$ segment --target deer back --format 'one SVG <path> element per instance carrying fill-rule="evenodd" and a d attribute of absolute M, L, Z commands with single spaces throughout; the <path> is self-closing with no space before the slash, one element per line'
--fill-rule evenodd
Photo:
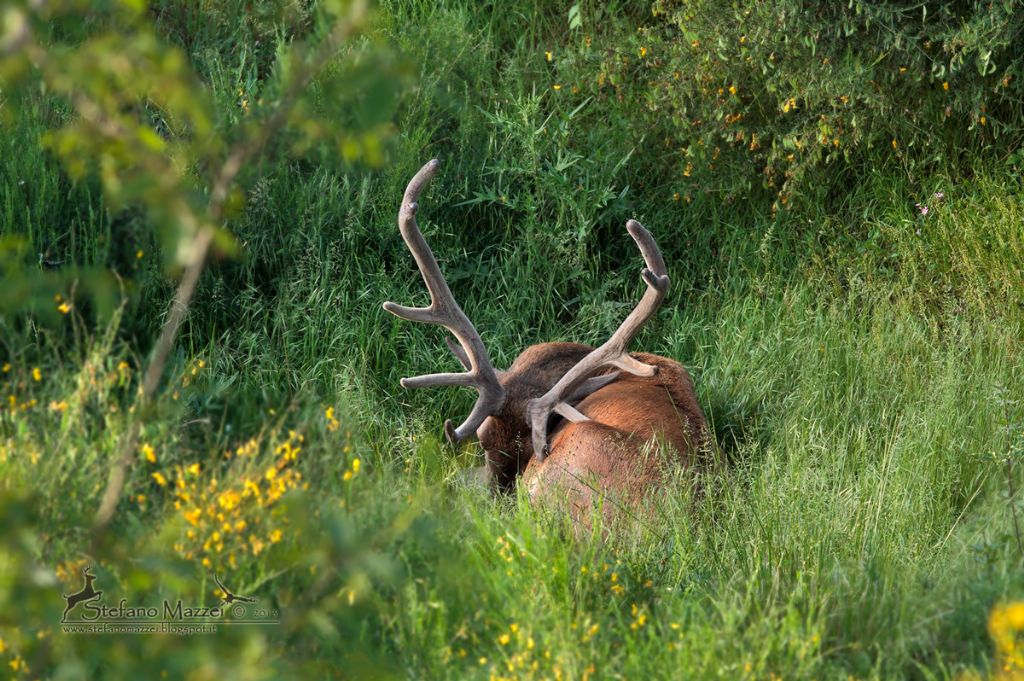
<path fill-rule="evenodd" d="M 612 518 L 625 508 L 635 509 L 659 487 L 666 471 L 693 466 L 708 443 L 708 425 L 695 396 L 692 379 L 679 363 L 665 357 L 644 353 L 632 353 L 635 359 L 658 368 L 658 373 L 651 377 L 625 376 L 598 390 L 576 405 L 576 409 L 591 420 L 578 422 L 564 420 L 554 426 L 550 438 L 550 454 L 543 460 L 531 459 L 525 468 L 522 481 L 532 500 L 565 508 L 577 520 L 584 521 L 599 505 L 603 505 L 605 517 Z"/>

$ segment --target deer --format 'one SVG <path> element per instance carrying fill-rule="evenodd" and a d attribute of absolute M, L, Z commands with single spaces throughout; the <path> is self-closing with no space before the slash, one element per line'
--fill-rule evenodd
<path fill-rule="evenodd" d="M 430 296 L 430 305 L 419 309 L 385 301 L 384 310 L 404 320 L 437 325 L 447 330 L 446 345 L 466 371 L 458 373 L 436 373 L 400 379 L 403 388 L 458 386 L 476 389 L 479 395 L 467 418 L 456 428 L 446 419 L 443 432 L 454 447 L 474 434 L 485 453 L 483 476 L 494 491 L 508 493 L 523 485 L 532 503 L 566 507 L 574 521 L 585 524 L 597 509 L 608 519 L 624 516 L 656 496 L 671 471 L 692 468 L 710 449 L 709 428 L 688 372 L 676 360 L 653 354 L 627 351 L 631 341 L 664 301 L 670 284 L 665 262 L 652 235 L 637 220 L 629 220 L 625 227 L 639 249 L 645 265 L 640 274 L 647 287 L 638 304 L 605 343 L 596 348 L 572 342 L 546 342 L 526 347 L 505 371 L 495 369 L 479 334 L 455 299 L 418 225 L 419 196 L 441 167 L 437 158 L 426 163 L 407 184 L 398 216 L 399 231 L 415 261 Z"/>
<path fill-rule="evenodd" d="M 103 592 L 95 590 L 93 584 L 96 577 L 92 574 L 90 566 L 86 566 L 83 570 L 84 585 L 81 590 L 70 595 L 61 594 L 67 604 L 61 620 L 64 623 L 70 611 L 79 603 L 101 598 Z"/>

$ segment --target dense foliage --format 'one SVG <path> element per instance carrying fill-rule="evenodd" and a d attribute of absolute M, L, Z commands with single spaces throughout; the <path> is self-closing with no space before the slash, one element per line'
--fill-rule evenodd
<path fill-rule="evenodd" d="M 1024 669 L 1017 632 L 1024 628 L 1020 477 L 1024 441 L 1024 189 L 1021 185 L 1024 6 L 1019 2 L 630 1 L 601 3 L 386 2 L 339 33 L 360 7 L 339 1 L 12 3 L 0 10 L 0 400 L 0 662 L 17 677 L 130 676 L 289 678 L 323 675 L 423 678 L 726 678 L 1018 678 Z M 518 498 L 493 498 L 462 481 L 478 450 L 441 445 L 441 422 L 465 413 L 473 397 L 458 390 L 403 392 L 398 378 L 453 366 L 436 330 L 393 321 L 379 303 L 426 299 L 393 220 L 406 181 L 430 157 L 442 158 L 442 171 L 422 202 L 421 221 L 451 286 L 501 367 L 529 344 L 552 339 L 602 343 L 637 297 L 639 259 L 622 226 L 636 216 L 660 241 L 674 282 L 667 303 L 635 346 L 677 358 L 689 368 L 728 465 L 695 496 L 683 474 L 676 499 L 648 524 L 575 539 L 564 522 Z M 152 604 L 170 595 L 216 603 L 211 573 L 283 613 L 278 627 L 230 629 L 213 636 L 74 636 L 60 631 L 61 595 L 77 588 L 89 563 L 109 595 Z M 217 234 L 187 315 L 152 394 L 139 397 L 182 273 L 197 262 L 190 246 L 205 226 Z M 109 528 L 97 533 L 93 518 L 127 441 L 130 460 Z"/>

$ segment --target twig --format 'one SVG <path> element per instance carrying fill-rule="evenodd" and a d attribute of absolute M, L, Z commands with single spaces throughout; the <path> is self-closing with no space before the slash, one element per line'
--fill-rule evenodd
<path fill-rule="evenodd" d="M 211 188 L 206 220 L 195 234 L 187 267 L 177 290 L 170 313 L 162 329 L 146 372 L 138 400 L 135 418 L 121 442 L 99 507 L 93 522 L 93 543 L 98 543 L 112 519 L 134 457 L 145 409 L 158 388 L 167 360 L 196 288 L 215 234 L 215 224 L 221 221 L 225 204 L 237 176 L 248 160 L 262 152 L 271 136 L 287 122 L 288 115 L 310 83 L 349 36 L 365 12 L 365 4 L 360 2 L 353 11 L 352 18 L 338 23 L 307 64 L 305 71 L 295 77 L 271 116 L 258 130 L 255 136 L 235 145 L 216 175 Z"/>

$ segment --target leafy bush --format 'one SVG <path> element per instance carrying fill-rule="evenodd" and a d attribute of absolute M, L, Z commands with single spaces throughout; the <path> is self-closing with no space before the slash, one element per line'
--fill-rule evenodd
<path fill-rule="evenodd" d="M 822 190 L 839 190 L 883 154 L 870 152 L 895 150 L 905 172 L 912 176 L 944 164 L 959 167 L 964 153 L 985 152 L 1004 159 L 1024 134 L 1024 54 L 1018 49 L 1024 18 L 1019 1 L 924 2 L 911 5 L 893 2 L 818 3 L 799 0 L 729 3 L 698 0 L 654 2 L 649 21 L 619 45 L 596 44 L 584 54 L 578 86 L 601 100 L 619 100 L 632 104 L 638 123 L 648 131 L 647 144 L 660 149 L 671 170 L 671 184 L 686 201 L 698 194 L 712 194 L 727 201 L 767 194 L 777 209 L 795 200 L 813 204 Z"/>

